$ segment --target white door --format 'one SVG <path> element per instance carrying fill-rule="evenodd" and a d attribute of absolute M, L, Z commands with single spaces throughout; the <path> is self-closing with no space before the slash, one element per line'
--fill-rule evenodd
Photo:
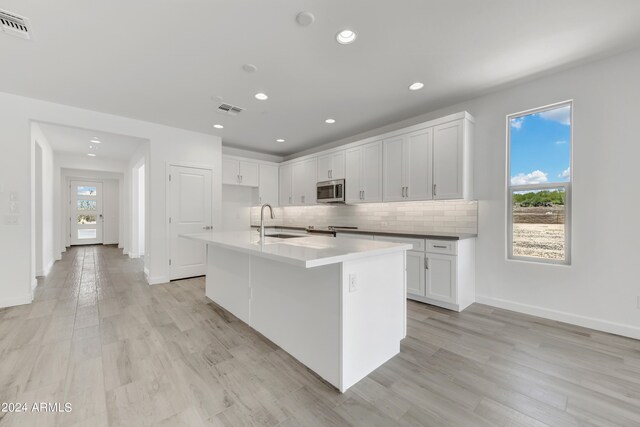
<path fill-rule="evenodd" d="M 169 185 L 170 272 L 170 280 L 204 275 L 206 271 L 206 253 L 205 244 L 177 237 L 181 234 L 198 233 L 212 228 L 212 170 L 178 166 L 170 166 Z"/>
<path fill-rule="evenodd" d="M 279 206 L 289 206 L 293 204 L 292 195 L 292 166 L 290 165 L 279 166 Z"/>
<path fill-rule="evenodd" d="M 240 184 L 244 186 L 258 187 L 259 183 L 259 166 L 257 163 L 242 161 L 239 162 L 240 180 Z"/>
<path fill-rule="evenodd" d="M 405 200 L 428 200 L 432 199 L 432 152 L 433 148 L 432 139 L 432 129 L 425 129 L 409 134 L 406 141 L 406 149 L 404 153 L 405 183 Z"/>
<path fill-rule="evenodd" d="M 426 266 L 425 270 L 426 274 L 426 297 L 436 300 L 453 304 L 457 303 L 456 286 L 457 281 L 456 272 L 456 256 L 439 254 L 427 253 Z"/>
<path fill-rule="evenodd" d="M 462 120 L 437 126 L 434 128 L 433 143 L 433 199 L 452 199 L 463 198 L 463 132 L 464 122 Z"/>
<path fill-rule="evenodd" d="M 340 151 L 333 154 L 332 157 L 331 179 L 345 179 L 345 151 Z"/>
<path fill-rule="evenodd" d="M 235 185 L 240 184 L 240 163 L 237 159 L 229 158 L 223 156 L 222 161 L 222 184 Z"/>
<path fill-rule="evenodd" d="M 383 174 L 382 153 L 382 141 L 366 144 L 363 148 L 362 163 L 362 179 L 363 201 L 368 202 L 382 202 L 382 178 Z"/>
<path fill-rule="evenodd" d="M 329 154 L 324 156 L 318 157 L 317 164 L 317 181 L 319 182 L 331 180 L 331 174 L 333 159 L 333 154 Z"/>
<path fill-rule="evenodd" d="M 279 183 L 278 166 L 262 164 L 259 165 L 259 202 L 261 205 L 267 203 L 277 207 L 278 204 L 278 189 Z"/>
<path fill-rule="evenodd" d="M 424 252 L 414 251 L 406 251 L 406 270 L 407 294 L 422 296 L 425 297 L 425 257 Z"/>
<path fill-rule="evenodd" d="M 70 192 L 69 196 L 70 204 L 69 210 L 70 214 L 70 245 L 103 244 L 103 195 L 101 182 L 88 182 L 72 181 L 70 184 Z"/>
<path fill-rule="evenodd" d="M 405 136 L 401 136 L 390 139 L 384 141 L 384 201 L 401 201 L 405 199 L 404 164 L 404 157 L 403 153 L 405 145 Z"/>
<path fill-rule="evenodd" d="M 345 190 L 345 201 L 350 204 L 362 202 L 362 186 L 361 182 L 362 176 L 361 166 L 362 162 L 362 146 L 346 150 Z"/>

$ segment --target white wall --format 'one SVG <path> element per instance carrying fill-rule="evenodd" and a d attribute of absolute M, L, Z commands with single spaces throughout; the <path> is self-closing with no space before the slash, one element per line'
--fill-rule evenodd
<path fill-rule="evenodd" d="M 130 206 L 128 213 L 127 229 L 128 231 L 130 244 L 125 252 L 131 257 L 136 258 L 144 255 L 145 249 L 147 245 L 147 230 L 140 231 L 141 222 L 140 215 L 145 215 L 142 224 L 146 229 L 149 219 L 146 207 L 150 200 L 148 197 L 149 173 L 146 166 L 149 162 L 149 144 L 145 143 L 139 147 L 129 161 L 127 170 L 129 177 L 126 184 L 130 187 Z M 143 180 L 140 180 L 140 171 L 142 167 L 144 175 Z M 145 258 L 145 273 L 148 274 L 147 260 Z M 140 238 L 143 234 L 144 241 L 141 245 Z M 144 188 L 141 192 L 141 182 Z"/>
<path fill-rule="evenodd" d="M 479 202 L 479 235 L 476 249 L 477 297 L 480 302 L 624 335 L 640 338 L 639 280 L 636 267 L 640 254 L 640 225 L 637 169 L 640 156 L 640 146 L 635 125 L 640 115 L 640 49 L 508 88 L 498 92 L 343 140 L 347 142 L 418 123 L 463 110 L 469 111 L 475 118 L 475 194 Z M 568 99 L 574 99 L 573 196 L 572 265 L 568 267 L 506 260 L 506 115 Z M 317 151 L 337 145 L 333 143 L 316 149 Z"/>
<path fill-rule="evenodd" d="M 0 125 L 3 130 L 0 139 L 0 215 L 8 214 L 9 193 L 14 190 L 24 202 L 23 209 L 18 217 L 19 225 L 6 225 L 4 221 L 0 222 L 0 307 L 31 302 L 31 268 L 34 257 L 31 252 L 32 239 L 31 224 L 31 215 L 33 204 L 30 197 L 33 180 L 32 172 L 33 152 L 30 142 L 30 121 L 47 122 L 139 137 L 150 141 L 149 183 L 148 226 L 152 231 L 145 256 L 145 263 L 148 267 L 151 280 L 156 284 L 168 280 L 168 251 L 166 229 L 166 190 L 165 173 L 167 162 L 174 162 L 212 165 L 215 169 L 213 187 L 214 213 L 214 226 L 219 228 L 221 187 L 220 175 L 221 159 L 221 139 L 217 137 L 141 121 L 4 93 L 0 93 Z"/>
<path fill-rule="evenodd" d="M 37 123 L 31 123 L 31 142 L 35 155 L 33 161 L 34 168 L 32 172 L 34 193 L 30 201 L 39 207 L 33 211 L 32 223 L 35 228 L 33 256 L 37 259 L 32 268 L 32 276 L 44 276 L 49 272 L 55 260 L 54 209 L 55 192 L 54 187 L 54 155 L 50 144 Z M 26 209 L 27 203 L 21 202 L 21 210 Z"/>

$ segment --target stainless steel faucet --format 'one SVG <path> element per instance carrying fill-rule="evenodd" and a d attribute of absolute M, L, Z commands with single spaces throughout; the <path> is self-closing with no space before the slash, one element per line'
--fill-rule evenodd
<path fill-rule="evenodd" d="M 274 219 L 274 216 L 272 208 L 270 204 L 263 204 L 261 208 L 260 225 L 259 231 L 260 233 L 260 241 L 264 241 L 265 236 L 264 217 L 264 213 L 265 207 L 268 207 L 270 212 L 271 219 Z"/>

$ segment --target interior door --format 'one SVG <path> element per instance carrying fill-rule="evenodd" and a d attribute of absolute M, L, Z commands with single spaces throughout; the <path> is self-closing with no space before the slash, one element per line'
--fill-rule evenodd
<path fill-rule="evenodd" d="M 70 205 L 69 209 L 70 215 L 70 241 L 71 245 L 103 244 L 103 195 L 101 182 L 90 182 L 72 181 L 70 184 L 70 192 L 69 196 Z"/>
<path fill-rule="evenodd" d="M 173 280 L 204 275 L 206 271 L 206 249 L 204 244 L 179 237 L 180 234 L 199 233 L 212 228 L 212 171 L 208 169 L 195 168 L 170 165 L 169 186 L 170 271 L 170 279 Z"/>

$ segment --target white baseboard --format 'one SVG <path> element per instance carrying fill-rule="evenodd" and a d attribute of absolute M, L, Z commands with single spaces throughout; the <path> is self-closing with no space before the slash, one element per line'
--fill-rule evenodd
<path fill-rule="evenodd" d="M 53 258 L 50 262 L 43 270 L 35 272 L 37 277 L 42 277 L 47 276 L 50 272 L 55 262 L 55 261 Z"/>
<path fill-rule="evenodd" d="M 151 285 L 162 284 L 170 282 L 169 278 L 165 276 L 149 277 L 147 272 L 146 274 L 145 272 L 145 276 L 148 284 Z"/>
<path fill-rule="evenodd" d="M 636 339 L 640 339 L 640 327 L 579 315 L 516 302 L 502 299 L 476 295 L 476 302 L 492 306 L 517 312 L 571 324 L 618 335 Z"/>
<path fill-rule="evenodd" d="M 35 291 L 36 287 L 37 289 L 38 283 L 37 278 L 33 278 L 31 285 L 31 292 Z"/>
<path fill-rule="evenodd" d="M 32 296 L 29 294 L 19 297 L 7 298 L 0 300 L 0 308 L 10 307 L 15 306 L 29 304 L 32 302 Z"/>

